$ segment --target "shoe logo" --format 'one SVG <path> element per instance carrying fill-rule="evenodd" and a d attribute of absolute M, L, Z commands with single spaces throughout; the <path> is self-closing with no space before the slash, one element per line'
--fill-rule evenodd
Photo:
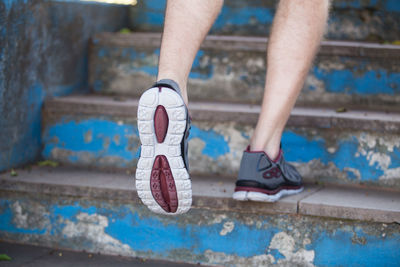
<path fill-rule="evenodd" d="M 279 178 L 282 174 L 280 169 L 278 167 L 274 167 L 268 170 L 263 173 L 263 177 L 267 179 L 275 178 Z"/>

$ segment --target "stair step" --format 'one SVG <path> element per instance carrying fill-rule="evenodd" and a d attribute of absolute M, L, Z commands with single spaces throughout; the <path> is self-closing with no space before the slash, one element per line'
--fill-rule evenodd
<path fill-rule="evenodd" d="M 392 190 L 376 190 L 361 188 L 343 188 L 306 185 L 306 191 L 299 195 L 285 198 L 276 203 L 240 202 L 231 200 L 233 180 L 220 177 L 193 177 L 194 206 L 188 213 L 178 216 L 163 216 L 152 213 L 140 202 L 135 191 L 132 175 L 64 167 L 41 167 L 33 166 L 29 169 L 16 169 L 18 176 L 13 176 L 9 173 L 2 173 L 0 177 L 0 240 L 23 241 L 27 244 L 39 244 L 43 246 L 97 253 L 226 266 L 268 266 L 274 263 L 283 266 L 353 266 L 358 264 L 365 266 L 396 266 L 400 263 L 397 252 L 400 239 L 400 194 Z"/>
<path fill-rule="evenodd" d="M 369 43 L 334 41 L 324 41 L 322 45 L 320 52 L 308 76 L 304 87 L 297 102 L 301 106 L 316 106 L 345 107 L 362 109 L 391 110 L 400 111 L 400 46 Z M 195 60 L 189 79 L 189 96 L 191 100 L 202 101 L 214 101 L 259 104 L 262 98 L 265 78 L 265 54 L 267 39 L 259 37 L 225 36 L 208 36 L 204 42 Z M 94 36 L 91 44 L 90 57 L 89 83 L 94 93 L 138 96 L 154 82 L 157 71 L 160 41 L 160 33 L 134 33 L 130 34 L 108 33 L 103 33 Z"/>
<path fill-rule="evenodd" d="M 291 111 L 291 116 L 288 122 L 287 126 L 330 128 L 332 127 L 356 129 L 370 131 L 382 131 L 390 133 L 400 133 L 400 113 L 388 112 L 352 110 L 348 110 L 341 112 L 328 108 L 318 108 L 296 107 Z M 45 109 L 46 115 L 68 114 L 97 115 L 101 114 L 106 115 L 131 118 L 137 115 L 138 99 L 130 97 L 116 97 L 101 95 L 72 95 L 59 98 L 55 98 L 45 103 Z M 190 102 L 189 106 L 192 119 L 202 121 L 209 121 L 222 122 L 231 121 L 254 124 L 257 122 L 258 116 L 261 109 L 260 105 L 242 104 L 234 104 L 214 102 Z"/>
<path fill-rule="evenodd" d="M 214 176 L 196 176 L 192 178 L 193 200 L 193 208 L 200 208 L 261 214 L 282 213 L 319 216 L 344 219 L 371 221 L 389 223 L 396 222 L 400 223 L 400 192 L 387 189 L 378 189 L 351 187 L 326 186 L 306 184 L 303 192 L 297 195 L 285 197 L 275 203 L 251 202 L 236 201 L 231 198 L 234 191 L 234 184 L 235 180 L 230 177 Z M 142 204 L 137 195 L 134 180 L 134 175 L 121 172 L 108 172 L 78 168 L 67 167 L 43 167 L 33 166 L 30 170 L 23 169 L 17 170 L 18 176 L 14 177 L 9 172 L 1 175 L 1 190 L 39 194 L 48 194 L 60 196 L 68 196 L 126 201 Z"/>
<path fill-rule="evenodd" d="M 395 1 L 358 1 L 336 0 L 333 1 L 326 35 L 328 39 L 345 40 L 372 41 L 392 41 L 400 39 L 400 33 L 398 30 L 400 27 L 400 4 Z M 262 36 L 269 35 L 269 33 L 276 7 L 277 1 L 273 0 L 267 1 L 230 0 L 225 2 L 221 12 L 211 30 L 211 34 L 241 35 Z M 154 31 L 158 32 L 162 31 L 165 9 L 165 0 L 157 0 L 155 1 L 139 1 L 137 6 L 131 8 L 130 27 L 137 31 Z"/>
<path fill-rule="evenodd" d="M 283 147 L 286 159 L 295 165 L 308 182 L 316 181 L 343 184 L 364 184 L 400 188 L 400 142 L 398 137 L 400 132 L 400 114 L 394 113 L 363 111 L 350 111 L 339 113 L 329 109 L 294 108 L 283 136 Z M 88 96 L 69 96 L 46 101 L 43 110 L 44 121 L 42 139 L 44 149 L 42 154 L 44 158 L 56 160 L 64 163 L 96 168 L 127 169 L 135 169 L 140 150 L 140 145 L 136 123 L 137 100 L 128 98 L 86 95 Z M 236 176 L 239 166 L 242 152 L 248 144 L 251 134 L 256 122 L 259 106 L 252 105 L 191 102 L 189 106 L 193 122 L 190 138 L 189 158 L 192 163 L 190 167 L 192 174 Z"/>

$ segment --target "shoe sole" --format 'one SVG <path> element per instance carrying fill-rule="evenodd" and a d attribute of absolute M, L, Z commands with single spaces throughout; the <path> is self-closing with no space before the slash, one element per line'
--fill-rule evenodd
<path fill-rule="evenodd" d="M 272 194 L 268 194 L 259 192 L 251 191 L 237 191 L 233 193 L 233 199 L 241 201 L 248 201 L 271 202 L 275 202 L 279 200 L 281 198 L 285 196 L 297 194 L 303 191 L 305 187 L 300 187 L 302 188 L 294 189 L 282 189 L 277 192 L 278 193 Z"/>
<path fill-rule="evenodd" d="M 162 87 L 156 87 L 147 90 L 142 95 L 139 101 L 138 112 L 138 128 L 141 144 L 141 152 L 136 171 L 136 187 L 139 197 L 142 201 L 151 211 L 162 214 L 171 215 L 179 214 L 187 212 L 191 208 L 192 198 L 191 182 L 188 172 L 185 167 L 184 161 L 181 154 L 181 143 L 185 132 L 187 121 L 187 112 L 183 101 L 179 94 L 170 88 Z"/>

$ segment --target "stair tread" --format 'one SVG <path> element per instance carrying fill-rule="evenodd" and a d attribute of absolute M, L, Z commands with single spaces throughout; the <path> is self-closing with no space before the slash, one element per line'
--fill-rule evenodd
<path fill-rule="evenodd" d="M 297 105 L 321 107 L 347 107 L 358 109 L 371 108 L 382 111 L 391 110 L 399 112 L 398 104 L 400 100 L 398 79 L 399 73 L 400 45 L 347 41 L 323 41 L 313 65 L 307 75 L 306 80 L 297 100 Z M 259 104 L 263 94 L 265 82 L 267 38 L 255 37 L 208 35 L 204 41 L 194 61 L 188 81 L 190 99 L 203 101 L 212 100 L 227 102 Z M 138 97 L 143 89 L 153 83 L 157 70 L 161 33 L 152 33 L 135 32 L 130 34 L 112 33 L 101 33 L 94 36 L 90 44 L 89 75 L 89 86 L 92 91 L 100 94 L 127 95 Z"/>
<path fill-rule="evenodd" d="M 347 56 L 370 57 L 383 57 L 393 59 L 400 57 L 400 46 L 398 45 L 367 42 L 325 40 L 321 42 L 319 54 L 324 55 Z M 127 33 L 118 33 L 105 32 L 94 35 L 93 39 L 93 45 L 122 46 L 128 47 L 133 46 L 139 46 L 160 48 L 161 33 L 141 32 Z M 266 51 L 266 45 L 268 38 L 264 37 L 242 36 L 214 35 L 208 35 L 203 42 L 201 46 L 202 49 L 228 50 L 259 51 Z"/>
<path fill-rule="evenodd" d="M 349 188 L 332 186 L 324 188 L 305 198 L 300 203 L 300 209 L 303 214 L 322 216 L 340 216 L 349 218 L 353 218 L 373 220 L 372 216 L 379 216 L 382 220 L 388 213 L 395 212 L 399 212 L 400 208 L 400 196 L 399 192 L 392 192 L 382 191 L 360 188 Z"/>
<path fill-rule="evenodd" d="M 285 198 L 275 203 L 241 202 L 230 199 L 234 189 L 234 180 L 230 177 L 193 177 L 192 182 L 194 201 L 193 208 L 207 208 L 217 210 L 230 210 L 253 213 L 285 213 L 328 217 L 383 222 L 400 222 L 400 192 L 385 189 L 353 187 L 324 186 L 307 184 L 303 193 Z M 127 201 L 140 202 L 135 192 L 134 180 L 132 174 L 99 171 L 95 170 L 79 169 L 67 166 L 54 168 L 33 166 L 30 170 L 22 169 L 17 170 L 18 176 L 13 176 L 9 173 L 2 173 L 0 181 L 2 191 L 16 191 L 37 194 L 41 193 L 45 194 L 96 198 Z"/>
<path fill-rule="evenodd" d="M 327 128 L 331 127 L 352 128 L 361 130 L 376 131 L 399 132 L 400 128 L 400 113 L 362 110 L 349 110 L 345 112 L 336 112 L 336 110 L 331 108 L 318 108 L 296 107 L 292 110 L 288 125 L 307 126 Z M 50 113 L 66 113 L 97 114 L 127 116 L 131 117 L 136 115 L 138 103 L 138 99 L 126 97 L 122 98 L 116 98 L 111 96 L 93 95 L 76 95 L 56 98 L 46 101 L 45 106 L 45 112 Z M 223 121 L 234 120 L 249 123 L 256 123 L 260 109 L 259 105 L 225 103 L 215 102 L 190 102 L 189 107 L 193 120 L 200 120 Z M 70 107 L 74 104 L 74 108 Z"/>

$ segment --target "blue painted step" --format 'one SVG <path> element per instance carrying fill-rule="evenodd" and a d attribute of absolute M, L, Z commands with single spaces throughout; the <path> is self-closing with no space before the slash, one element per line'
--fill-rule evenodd
<path fill-rule="evenodd" d="M 178 216 L 163 216 L 152 213 L 139 201 L 133 186 L 133 177 L 124 174 L 61 168 L 43 168 L 33 167 L 30 171 L 18 170 L 19 176 L 13 177 L 7 172 L 0 181 L 0 239 L 58 248 L 86 251 L 91 253 L 114 254 L 130 257 L 138 257 L 223 266 L 323 266 L 399 266 L 400 262 L 398 251 L 400 240 L 400 225 L 391 221 L 379 221 L 379 216 L 374 216 L 373 221 L 348 219 L 305 215 L 296 206 L 326 189 L 308 190 L 299 197 L 293 196 L 274 204 L 251 202 L 232 202 L 228 195 L 232 193 L 234 186 L 225 186 L 227 181 L 215 176 L 214 181 L 194 180 L 194 207 L 186 214 Z M 348 216 L 356 213 L 368 218 L 380 211 L 363 202 L 394 204 L 390 200 L 399 202 L 399 198 L 395 193 L 383 192 L 377 195 L 372 191 L 346 191 L 346 198 L 351 201 L 335 207 L 325 204 L 328 195 L 315 205 L 317 210 L 340 208 L 340 216 Z M 333 204 L 341 203 L 341 198 L 331 198 Z M 284 206 L 291 206 L 295 210 L 281 211 Z M 391 211 L 399 217 L 398 206 Z M 229 192 L 218 191 L 224 188 Z M 341 191 L 336 189 L 339 196 Z"/>
<path fill-rule="evenodd" d="M 303 176 L 309 181 L 329 182 L 339 184 L 364 184 L 400 188 L 400 115 L 375 112 L 353 111 L 338 114 L 333 110 L 296 108 L 293 112 L 283 136 L 283 145 L 286 159 L 296 165 Z M 101 96 L 78 96 L 60 98 L 47 101 L 44 108 L 44 121 L 42 139 L 44 149 L 42 154 L 44 158 L 80 166 L 110 169 L 134 169 L 140 152 L 140 148 L 136 119 L 137 100 L 133 99 L 126 99 Z M 190 169 L 193 174 L 236 176 L 243 151 L 249 143 L 249 137 L 256 122 L 259 110 L 258 106 L 192 102 L 190 106 L 193 122 L 190 138 L 189 158 L 191 163 Z"/>
<path fill-rule="evenodd" d="M 333 40 L 373 41 L 377 42 L 400 40 L 400 2 L 395 0 L 336 0 L 332 1 L 332 7 L 326 37 Z M 263 1 L 257 0 L 248 1 L 244 0 L 230 0 L 225 2 L 221 12 L 211 30 L 212 34 L 236 35 L 251 36 L 268 36 L 278 0 L 267 0 Z M 149 31 L 158 32 L 162 31 L 166 0 L 138 1 L 138 5 L 131 8 L 131 12 L 130 27 L 136 31 Z"/>
<path fill-rule="evenodd" d="M 297 102 L 297 106 L 329 106 L 335 108 L 342 107 L 362 109 L 389 110 L 400 111 L 400 46 L 344 42 L 327 41 L 322 44 L 321 50 L 308 76 L 304 87 Z M 208 36 L 197 55 L 189 79 L 189 96 L 190 100 L 253 103 L 260 104 L 263 93 L 265 77 L 265 53 L 267 39 L 254 37 L 214 36 Z M 105 33 L 94 36 L 90 51 L 90 61 L 89 82 L 93 92 L 101 94 L 113 94 L 129 95 L 138 97 L 144 89 L 154 83 L 157 72 L 160 38 L 159 34 L 144 33 L 122 34 Z"/>

